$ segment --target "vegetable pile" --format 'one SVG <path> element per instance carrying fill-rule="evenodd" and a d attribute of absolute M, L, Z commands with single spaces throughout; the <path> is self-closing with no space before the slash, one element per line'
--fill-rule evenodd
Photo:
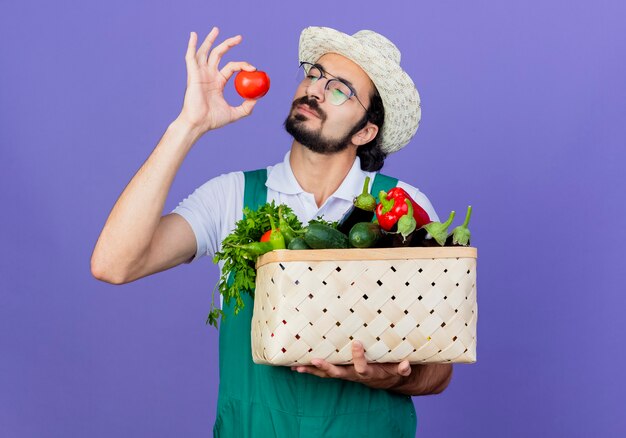
<path fill-rule="evenodd" d="M 473 208 L 469 205 L 464 223 L 449 232 L 449 228 L 456 216 L 453 210 L 445 222 L 432 222 L 425 210 L 411 198 L 407 192 L 398 187 L 379 193 L 379 203 L 367 192 L 369 177 L 365 181 L 363 192 L 354 199 L 353 205 L 341 221 L 331 223 L 320 217 L 303 226 L 290 208 L 283 204 L 276 206 L 274 202 L 264 204 L 256 212 L 244 207 L 244 218 L 237 222 L 235 230 L 222 241 L 222 250 L 215 254 L 214 263 L 225 261 L 217 286 L 226 304 L 235 299 L 234 311 L 236 315 L 244 306 L 241 293 L 247 293 L 252 296 L 255 287 L 256 273 L 255 264 L 258 257 L 270 251 L 282 249 L 299 250 L 400 247 L 470 246 L 470 232 L 468 225 Z M 218 318 L 224 317 L 223 311 L 215 306 L 213 297 L 207 322 L 217 327 Z"/>

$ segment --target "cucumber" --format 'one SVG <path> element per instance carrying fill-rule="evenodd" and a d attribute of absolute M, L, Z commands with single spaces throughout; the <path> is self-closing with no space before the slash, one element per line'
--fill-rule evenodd
<path fill-rule="evenodd" d="M 297 250 L 310 249 L 310 247 L 306 242 L 303 237 L 296 237 L 288 244 L 288 249 L 293 250 Z"/>
<path fill-rule="evenodd" d="M 357 248 L 369 248 L 375 246 L 382 237 L 382 232 L 378 224 L 370 222 L 359 222 L 352 227 L 349 234 L 349 241 L 351 245 Z"/>
<path fill-rule="evenodd" d="M 313 249 L 346 249 L 349 245 L 348 237 L 336 229 L 324 224 L 314 222 L 309 224 L 304 235 L 305 242 Z"/>

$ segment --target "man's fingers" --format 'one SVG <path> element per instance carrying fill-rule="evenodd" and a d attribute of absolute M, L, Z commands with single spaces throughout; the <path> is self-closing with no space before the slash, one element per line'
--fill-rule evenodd
<path fill-rule="evenodd" d="M 317 369 L 323 372 L 330 377 L 347 379 L 348 375 L 346 371 L 346 367 L 342 366 L 336 366 L 329 363 L 323 360 L 317 359 L 313 359 L 311 362 Z"/>
<path fill-rule="evenodd" d="M 298 367 L 293 367 L 293 370 L 302 373 L 310 374 L 314 375 L 318 377 L 325 378 L 329 377 L 324 371 L 320 370 L 314 366 L 296 366 Z"/>
<path fill-rule="evenodd" d="M 371 372 L 370 367 L 367 362 L 363 345 L 358 341 L 354 341 L 352 344 L 352 351 L 353 363 L 355 371 L 361 376 L 368 376 Z"/>
<path fill-rule="evenodd" d="M 195 57 L 196 48 L 197 40 L 197 35 L 195 32 L 191 32 L 189 38 L 187 50 L 185 55 L 185 59 L 188 77 L 187 76 L 188 82 L 196 76 L 198 67 Z"/>
<path fill-rule="evenodd" d="M 407 360 L 401 362 L 398 366 L 398 374 L 405 377 L 410 375 L 412 371 L 410 364 Z"/>
<path fill-rule="evenodd" d="M 208 57 L 208 66 L 210 70 L 216 69 L 223 55 L 231 48 L 240 43 L 242 38 L 241 35 L 237 35 L 237 36 L 229 38 L 224 41 L 213 49 L 210 53 Z"/>
<path fill-rule="evenodd" d="M 207 61 L 208 54 L 210 49 L 213 44 L 219 33 L 219 29 L 214 26 L 205 39 L 198 51 L 196 57 L 199 65 L 204 65 Z"/>
<path fill-rule="evenodd" d="M 254 107 L 258 101 L 259 100 L 246 99 L 242 104 L 237 107 L 234 108 L 235 114 L 235 120 L 245 117 L 251 114 L 253 110 Z"/>
<path fill-rule="evenodd" d="M 230 62 L 219 71 L 227 82 L 235 71 L 236 72 L 243 70 L 246 71 L 254 71 L 257 69 L 250 64 L 246 62 Z"/>
<path fill-rule="evenodd" d="M 197 36 L 196 32 L 191 32 L 189 37 L 188 46 L 185 57 L 186 60 L 193 59 L 195 54 L 195 49 L 197 42 Z"/>

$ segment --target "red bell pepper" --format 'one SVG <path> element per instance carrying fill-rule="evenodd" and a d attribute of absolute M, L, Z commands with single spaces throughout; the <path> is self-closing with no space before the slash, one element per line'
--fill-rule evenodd
<path fill-rule="evenodd" d="M 411 203 L 413 208 L 413 216 L 416 222 L 416 227 L 419 228 L 431 221 L 426 211 L 414 201 L 406 191 L 399 187 L 395 187 L 388 192 L 382 191 L 379 194 L 379 202 L 375 211 L 378 222 L 381 228 L 386 231 L 391 231 L 397 223 L 400 218 L 408 212 L 408 206 L 404 199 L 408 199 Z"/>

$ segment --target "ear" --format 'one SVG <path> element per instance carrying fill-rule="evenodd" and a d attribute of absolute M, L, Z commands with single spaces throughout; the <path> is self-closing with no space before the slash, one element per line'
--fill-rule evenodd
<path fill-rule="evenodd" d="M 365 127 L 352 136 L 351 140 L 354 145 L 360 146 L 369 142 L 375 138 L 379 130 L 378 126 L 370 122 L 368 122 Z"/>

